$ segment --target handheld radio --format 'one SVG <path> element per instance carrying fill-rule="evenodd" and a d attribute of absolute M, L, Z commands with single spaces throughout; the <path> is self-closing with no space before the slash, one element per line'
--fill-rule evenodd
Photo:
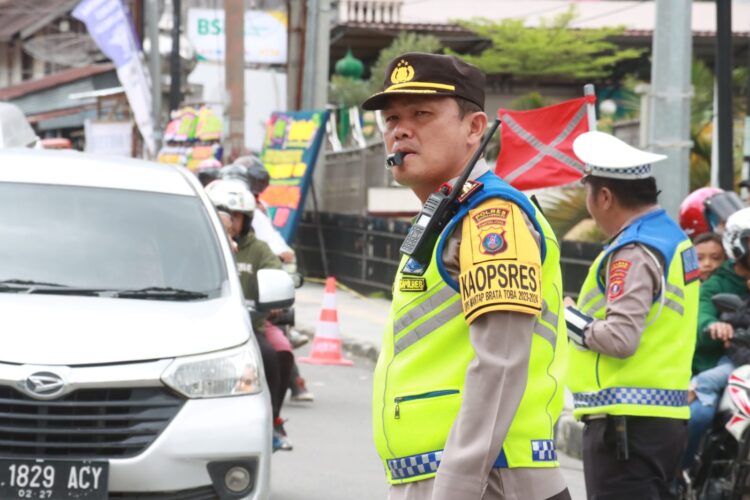
<path fill-rule="evenodd" d="M 443 185 L 438 192 L 430 194 L 423 207 L 409 231 L 399 251 L 425 266 L 429 263 L 434 246 L 441 232 L 457 210 L 454 202 L 461 192 L 470 174 L 499 125 L 501 121 L 495 120 L 460 177 L 455 184 L 453 190 Z M 394 155 L 389 155 L 389 164 L 391 159 Z M 397 162 L 401 158 L 393 158 Z"/>

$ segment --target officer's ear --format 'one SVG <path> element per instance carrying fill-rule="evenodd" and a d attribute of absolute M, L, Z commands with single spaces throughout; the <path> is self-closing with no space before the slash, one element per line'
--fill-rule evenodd
<path fill-rule="evenodd" d="M 615 205 L 616 201 L 614 194 L 610 188 L 606 186 L 599 187 L 596 197 L 600 207 L 605 210 L 609 210 Z"/>
<path fill-rule="evenodd" d="M 487 128 L 488 120 L 487 115 L 481 111 L 471 113 L 471 114 L 466 117 L 469 121 L 469 136 L 467 139 L 470 145 L 473 146 L 480 144 L 483 138 L 483 136 Z"/>

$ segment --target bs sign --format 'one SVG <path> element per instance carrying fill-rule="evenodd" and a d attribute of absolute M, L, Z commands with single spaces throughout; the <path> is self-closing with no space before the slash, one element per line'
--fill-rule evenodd
<path fill-rule="evenodd" d="M 244 39 L 245 61 L 249 63 L 276 64 L 285 64 L 287 59 L 287 22 L 285 13 L 278 11 L 269 12 L 257 10 L 250 10 L 245 12 L 245 34 Z M 224 61 L 225 54 L 224 10 L 193 8 L 188 10 L 188 38 L 196 49 L 199 60 Z"/>

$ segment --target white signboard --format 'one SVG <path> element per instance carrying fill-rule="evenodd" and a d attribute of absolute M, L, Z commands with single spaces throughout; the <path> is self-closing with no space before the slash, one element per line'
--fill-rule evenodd
<path fill-rule="evenodd" d="M 259 153 L 262 148 L 266 130 L 266 124 L 272 112 L 286 110 L 287 90 L 285 73 L 267 70 L 254 70 L 246 69 L 244 77 L 245 85 L 245 146 L 253 152 Z M 188 78 L 188 83 L 201 85 L 203 91 L 201 100 L 214 109 L 218 116 L 226 116 L 227 95 L 225 89 L 224 77 L 225 69 L 223 63 L 215 63 L 203 61 L 198 63 Z M 225 131 L 229 129 L 225 120 Z"/>
<path fill-rule="evenodd" d="M 271 11 L 250 10 L 245 12 L 244 27 L 245 34 L 244 41 L 245 62 L 250 63 L 275 64 L 285 64 L 287 60 L 287 28 L 286 13 L 279 11 Z M 196 50 L 199 60 L 218 61 L 224 61 L 225 55 L 225 37 L 224 10 L 216 9 L 190 8 L 188 12 L 188 24 L 187 35 Z"/>
<path fill-rule="evenodd" d="M 89 153 L 130 157 L 132 146 L 132 125 L 130 121 L 112 122 L 105 122 L 99 121 L 87 120 L 84 122 L 85 144 L 85 151 Z"/>

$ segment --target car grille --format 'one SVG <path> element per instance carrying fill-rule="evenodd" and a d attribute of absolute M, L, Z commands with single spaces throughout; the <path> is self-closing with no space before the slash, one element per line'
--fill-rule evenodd
<path fill-rule="evenodd" d="M 111 492 L 107 495 L 110 500 L 219 500 L 220 498 L 215 492 L 213 488 L 209 486 L 194 489 L 171 492 L 147 493 L 132 493 L 122 492 L 124 493 Z"/>
<path fill-rule="evenodd" d="M 34 458 L 88 458 L 97 457 L 120 458 L 135 456 L 147 448 L 166 427 L 184 404 L 184 400 L 162 388 L 104 389 L 81 389 L 55 400 L 42 401 L 31 398 L 10 387 L 0 387 L 0 453 L 5 457 Z"/>

